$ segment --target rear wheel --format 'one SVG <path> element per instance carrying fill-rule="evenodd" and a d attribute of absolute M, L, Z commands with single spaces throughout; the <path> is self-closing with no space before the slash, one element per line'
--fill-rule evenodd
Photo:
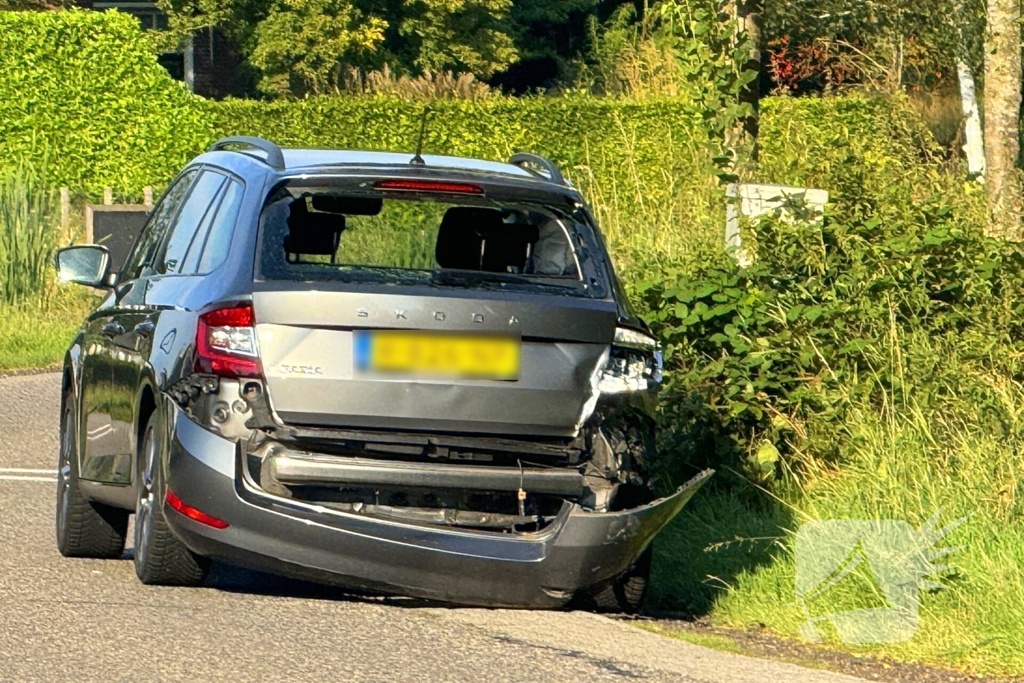
<path fill-rule="evenodd" d="M 192 553 L 171 531 L 167 524 L 161 505 L 165 492 L 163 480 L 163 452 L 157 430 L 157 416 L 155 412 L 150 418 L 146 426 L 137 459 L 138 498 L 136 507 L 134 564 L 138 578 L 146 585 L 196 586 L 203 582 L 208 571 L 209 561 Z"/>
<path fill-rule="evenodd" d="M 105 559 L 117 559 L 123 555 L 130 512 L 90 502 L 82 493 L 79 487 L 79 462 L 77 425 L 72 397 L 65 398 L 61 424 L 55 528 L 58 550 L 64 557 L 81 557 Z"/>
<path fill-rule="evenodd" d="M 592 595 L 598 611 L 633 614 L 639 611 L 645 598 L 651 569 L 652 548 L 650 545 L 629 569 L 618 576 L 601 585 Z"/>

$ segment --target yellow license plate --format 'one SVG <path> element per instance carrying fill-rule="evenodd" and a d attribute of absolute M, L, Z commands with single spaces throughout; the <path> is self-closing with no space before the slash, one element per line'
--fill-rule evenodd
<path fill-rule="evenodd" d="M 360 371 L 438 378 L 442 377 L 505 380 L 515 380 L 519 377 L 521 341 L 517 338 L 497 335 L 467 335 L 446 333 L 374 330 L 354 332 L 354 366 Z"/>

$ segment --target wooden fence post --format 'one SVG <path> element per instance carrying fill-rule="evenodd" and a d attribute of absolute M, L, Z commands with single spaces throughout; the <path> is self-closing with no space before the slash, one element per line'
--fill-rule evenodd
<path fill-rule="evenodd" d="M 103 201 L 104 205 L 112 205 L 113 203 L 112 188 L 107 185 L 104 189 L 104 196 Z"/>
<path fill-rule="evenodd" d="M 143 189 L 143 204 L 147 207 L 152 207 L 153 203 L 153 195 L 151 186 L 145 186 Z"/>
<path fill-rule="evenodd" d="M 60 224 L 62 232 L 66 232 L 69 228 L 70 218 L 70 197 L 69 188 L 63 185 L 60 189 Z"/>

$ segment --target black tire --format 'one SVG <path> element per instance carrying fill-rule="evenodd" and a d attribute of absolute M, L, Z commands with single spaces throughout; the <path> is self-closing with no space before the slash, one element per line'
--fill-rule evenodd
<path fill-rule="evenodd" d="M 136 460 L 138 495 L 136 507 L 134 564 L 137 576 L 143 584 L 170 586 L 196 586 L 204 583 L 209 567 L 209 561 L 192 553 L 173 533 L 168 526 L 162 508 L 165 491 L 163 480 L 164 452 L 158 430 L 157 415 L 154 411 L 145 428 Z"/>
<path fill-rule="evenodd" d="M 59 552 L 66 557 L 117 559 L 123 556 L 130 512 L 90 502 L 82 493 L 79 486 L 79 472 L 78 433 L 73 398 L 65 395 L 61 421 L 60 448 L 58 462 L 58 481 L 56 502 L 55 533 Z"/>
<path fill-rule="evenodd" d="M 650 545 L 638 558 L 636 562 L 625 572 L 598 587 L 591 595 L 598 611 L 605 612 L 635 614 L 641 609 L 647 590 L 651 568 L 652 549 Z"/>

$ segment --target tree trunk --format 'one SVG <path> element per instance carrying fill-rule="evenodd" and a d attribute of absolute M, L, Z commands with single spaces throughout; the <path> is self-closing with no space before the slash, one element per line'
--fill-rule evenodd
<path fill-rule="evenodd" d="M 1022 76 L 1020 32 L 1021 0 L 987 0 L 987 28 L 985 42 L 984 129 L 986 160 L 986 187 L 989 215 L 988 232 L 992 235 L 1016 239 L 1019 235 L 1022 196 L 1021 184 L 1016 165 L 1020 151 L 1019 130 Z"/>
<path fill-rule="evenodd" d="M 745 32 L 750 43 L 749 55 L 744 70 L 756 72 L 757 76 L 744 88 L 740 95 L 740 102 L 751 105 L 751 114 L 745 118 L 743 125 L 750 151 L 752 163 L 756 164 L 758 157 L 758 146 L 760 85 L 762 66 L 762 49 L 763 33 L 762 28 L 763 0 L 739 0 L 737 7 L 737 19 L 739 27 Z"/>
<path fill-rule="evenodd" d="M 964 122 L 965 143 L 963 148 L 968 162 L 968 169 L 970 174 L 977 176 L 978 180 L 982 180 L 985 168 L 985 155 L 980 117 L 978 107 L 975 81 L 969 64 L 964 59 L 957 59 L 957 70 Z"/>

